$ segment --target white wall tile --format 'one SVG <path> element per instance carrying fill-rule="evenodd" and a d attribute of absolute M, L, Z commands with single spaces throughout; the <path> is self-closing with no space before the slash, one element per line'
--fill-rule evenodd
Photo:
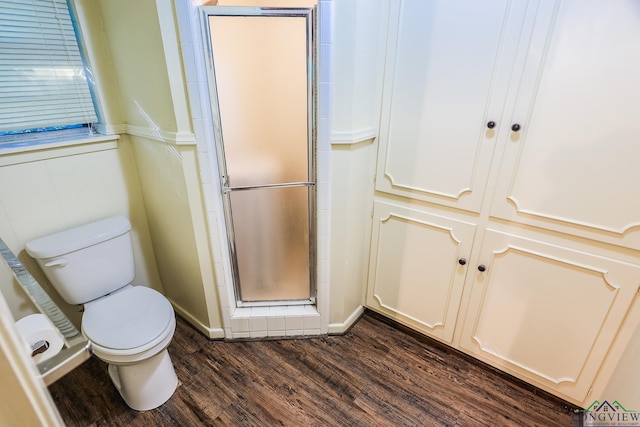
<path fill-rule="evenodd" d="M 208 161 L 208 157 L 207 153 L 202 153 L 198 152 L 198 168 L 199 172 L 200 180 L 202 184 L 208 184 L 212 182 L 212 178 L 210 168 Z M 205 208 L 209 208 L 206 201 L 205 202 Z"/>
<path fill-rule="evenodd" d="M 249 330 L 252 331 L 266 331 L 267 329 L 267 318 L 263 316 L 261 316 L 257 317 L 252 315 L 248 320 L 249 320 Z"/>
<path fill-rule="evenodd" d="M 323 210 L 328 210 L 330 206 L 330 187 L 327 185 L 318 185 L 317 194 L 317 205 L 318 209 Z"/>
<path fill-rule="evenodd" d="M 302 316 L 306 314 L 305 307 L 304 305 L 291 305 L 293 306 L 288 306 L 286 309 L 286 316 Z"/>
<path fill-rule="evenodd" d="M 318 260 L 329 260 L 330 252 L 329 240 L 328 236 L 319 236 L 317 240 L 317 254 Z"/>
<path fill-rule="evenodd" d="M 256 331 L 252 330 L 249 334 L 251 338 L 263 338 L 268 336 L 268 332 L 265 330 Z"/>
<path fill-rule="evenodd" d="M 321 324 L 321 320 L 320 315 L 315 315 L 317 316 L 307 316 L 303 317 L 303 328 L 305 332 L 312 330 L 320 330 Z"/>
<path fill-rule="evenodd" d="M 319 260 L 317 261 L 318 267 L 317 265 L 318 276 L 317 278 L 319 283 L 328 283 L 329 281 L 329 267 L 330 263 L 329 260 Z"/>
<path fill-rule="evenodd" d="M 317 311 L 315 307 L 311 305 L 303 305 L 302 308 L 302 312 L 304 316 L 315 316 L 317 315 Z"/>
<path fill-rule="evenodd" d="M 317 151 L 320 153 L 325 152 L 329 152 L 331 149 L 330 141 L 331 135 L 331 119 L 327 118 L 320 118 L 318 121 L 318 132 Z M 326 169 L 330 164 L 328 163 L 319 163 L 322 167 Z"/>
<path fill-rule="evenodd" d="M 302 331 L 303 329 L 303 320 L 302 316 L 289 316 L 285 317 L 285 328 L 287 331 L 292 330 L 298 330 Z"/>
<path fill-rule="evenodd" d="M 185 76 L 187 83 L 196 82 L 198 81 L 198 76 L 195 65 L 196 65 L 195 61 L 193 45 L 191 42 L 183 44 L 182 54 L 183 62 L 184 66 Z"/>
<path fill-rule="evenodd" d="M 193 119 L 201 119 L 202 115 L 201 100 L 199 90 L 199 82 L 191 82 L 187 84 L 191 115 Z M 194 125 L 194 133 L 198 139 L 204 138 L 205 134 L 198 133 Z"/>
<path fill-rule="evenodd" d="M 319 48 L 319 59 L 321 66 L 319 82 L 322 83 L 331 83 L 331 74 L 333 59 L 332 60 L 333 49 L 333 44 L 321 44 Z"/>
<path fill-rule="evenodd" d="M 321 119 L 325 118 L 326 119 L 331 119 L 331 107 L 330 102 L 327 102 L 327 97 L 330 97 L 331 91 L 331 83 L 319 83 L 318 88 L 319 92 L 324 95 L 318 104 L 318 118 Z"/>
<path fill-rule="evenodd" d="M 232 337 L 232 338 L 237 339 L 247 338 L 251 338 L 251 336 L 250 332 L 233 332 Z"/>
<path fill-rule="evenodd" d="M 333 43 L 334 39 L 333 20 L 333 12 L 334 6 L 332 1 L 320 1 L 320 43 L 322 44 Z"/>
<path fill-rule="evenodd" d="M 204 125 L 202 119 L 198 118 L 193 118 L 192 123 L 193 130 L 195 135 L 197 139 L 201 139 L 204 135 Z"/>
<path fill-rule="evenodd" d="M 252 317 L 259 316 L 264 316 L 264 317 L 268 316 L 270 312 L 269 307 L 252 307 L 251 310 L 251 315 Z"/>
<path fill-rule="evenodd" d="M 268 331 L 284 331 L 285 329 L 285 320 L 284 316 L 280 317 L 275 317 L 271 316 L 267 318 L 267 327 Z"/>
<path fill-rule="evenodd" d="M 317 224 L 318 232 L 320 236 L 328 236 L 330 231 L 329 225 L 330 221 L 329 211 L 322 209 L 318 210 L 317 217 Z"/>
<path fill-rule="evenodd" d="M 249 318 L 247 317 L 235 317 L 235 316 L 231 318 L 231 327 L 234 332 L 234 336 L 237 332 L 248 332 L 250 329 L 249 322 Z"/>

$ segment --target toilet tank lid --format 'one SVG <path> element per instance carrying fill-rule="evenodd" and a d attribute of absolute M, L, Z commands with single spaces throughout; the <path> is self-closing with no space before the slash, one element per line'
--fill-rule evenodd
<path fill-rule="evenodd" d="M 32 240 L 25 244 L 26 251 L 34 258 L 39 259 L 44 259 L 58 256 L 70 253 L 111 239 L 130 231 L 131 227 L 129 220 L 123 216 L 114 216 L 77 227 L 55 233 Z"/>

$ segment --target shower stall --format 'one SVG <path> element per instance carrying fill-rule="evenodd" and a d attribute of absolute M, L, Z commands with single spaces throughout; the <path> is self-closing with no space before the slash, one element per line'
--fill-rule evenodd
<path fill-rule="evenodd" d="M 316 296 L 315 268 L 316 238 L 315 192 L 316 186 L 315 153 L 316 125 L 316 17 L 315 8 L 279 8 L 212 6 L 204 7 L 202 24 L 207 50 L 207 64 L 218 165 L 236 302 L 238 306 L 314 304 Z"/>

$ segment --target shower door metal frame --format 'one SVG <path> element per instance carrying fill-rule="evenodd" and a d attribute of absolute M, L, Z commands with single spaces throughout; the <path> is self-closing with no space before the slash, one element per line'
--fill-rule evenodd
<path fill-rule="evenodd" d="M 208 83 L 212 116 L 214 127 L 214 135 L 222 194 L 225 222 L 235 297 L 237 307 L 316 304 L 317 291 L 316 274 L 316 237 L 317 233 L 316 204 L 316 180 L 317 98 L 317 6 L 308 8 L 296 7 L 205 6 L 201 6 L 201 22 L 202 36 L 205 48 Z M 209 16 L 252 17 L 303 17 L 306 21 L 306 61 L 307 83 L 307 123 L 308 181 L 248 186 L 229 186 L 225 155 L 213 49 L 211 42 Z M 230 196 L 233 191 L 241 191 L 274 188 L 290 188 L 293 187 L 308 187 L 309 255 L 309 299 L 297 300 L 273 300 L 245 302 L 242 298 Z"/>

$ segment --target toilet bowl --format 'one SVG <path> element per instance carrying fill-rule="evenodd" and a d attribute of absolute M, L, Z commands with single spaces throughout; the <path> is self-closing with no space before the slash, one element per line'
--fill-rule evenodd
<path fill-rule="evenodd" d="M 169 399 L 178 385 L 178 380 L 169 356 L 167 348 L 172 339 L 176 324 L 173 308 L 166 298 L 156 291 L 145 286 L 128 286 L 112 294 L 86 304 L 82 322 L 82 332 L 92 344 L 92 351 L 99 358 L 109 364 L 108 372 L 114 384 L 122 397 L 131 408 L 142 411 L 158 407 Z"/>
<path fill-rule="evenodd" d="M 139 411 L 154 409 L 167 401 L 177 388 L 178 380 L 167 349 L 172 339 L 176 324 L 173 307 L 163 295 L 148 287 L 130 285 L 135 273 L 130 235 L 131 226 L 126 218 L 120 216 L 109 218 L 46 236 L 26 243 L 26 251 L 35 258 L 55 288 L 69 304 L 84 304 L 81 330 L 92 344 L 93 353 L 108 364 L 108 372 L 114 385 L 128 406 Z"/>

